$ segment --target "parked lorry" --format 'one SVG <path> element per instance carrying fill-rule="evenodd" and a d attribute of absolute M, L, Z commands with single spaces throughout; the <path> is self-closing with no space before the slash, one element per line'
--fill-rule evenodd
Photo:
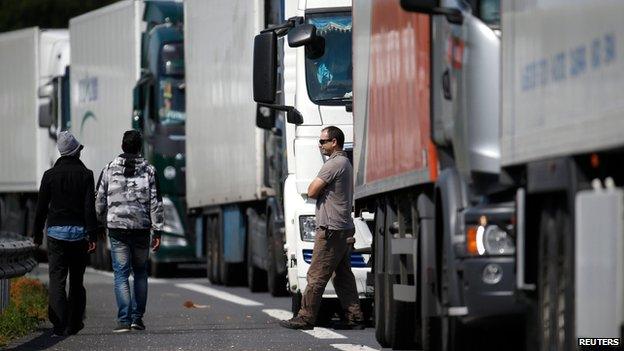
<path fill-rule="evenodd" d="M 577 338 L 596 337 L 621 338 L 624 319 L 623 211 L 624 107 L 623 75 L 624 71 L 624 24 L 621 20 L 624 4 L 619 1 L 506 1 L 502 2 L 503 53 L 502 58 L 502 85 L 501 160 L 507 180 L 516 190 L 517 234 L 517 287 L 519 295 L 527 297 L 533 308 L 532 331 L 537 337 L 530 350 L 572 350 L 577 348 Z"/>
<path fill-rule="evenodd" d="M 70 59 L 69 38 L 67 30 L 45 30 L 35 27 L 0 34 L 0 75 L 3 79 L 0 87 L 0 149 L 3 153 L 0 163 L 0 230 L 12 231 L 32 237 L 35 209 L 40 180 L 44 172 L 53 165 L 59 155 L 56 149 L 56 135 L 58 131 L 67 127 L 69 115 L 68 104 L 68 73 L 67 68 Z"/>
<path fill-rule="evenodd" d="M 214 282 L 234 283 L 240 269 L 246 270 L 247 282 L 253 292 L 268 288 L 273 295 L 293 294 L 293 310 L 297 310 L 301 295 L 306 285 L 306 273 L 311 259 L 314 236 L 314 201 L 306 197 L 307 187 L 321 167 L 323 159 L 318 148 L 318 136 L 323 126 L 338 125 L 345 133 L 348 145 L 352 144 L 352 116 L 345 109 L 351 89 L 350 61 L 351 35 L 350 1 L 266 1 L 234 1 L 222 6 L 213 6 L 202 1 L 185 1 L 185 32 L 187 83 L 187 199 L 195 224 L 197 238 L 207 257 L 209 278 Z M 313 23 L 319 27 L 318 35 L 326 38 L 325 54 L 321 61 L 305 59 L 304 48 L 290 48 L 280 39 L 279 46 L 265 47 L 254 46 L 254 36 L 268 26 L 281 24 L 289 17 L 297 18 L 286 23 Z M 261 71 L 273 78 L 273 84 L 265 87 L 271 101 L 279 106 L 254 103 L 251 98 L 259 92 L 256 84 L 252 95 L 252 77 Z M 360 294 L 364 297 L 368 255 L 354 252 L 351 258 Z M 356 248 L 364 248 L 370 244 L 370 233 L 364 220 L 357 219 Z M 335 65 L 322 82 L 317 79 L 317 64 Z M 255 59 L 264 54 L 280 62 L 279 66 L 263 67 Z M 227 45 L 216 45 L 202 33 L 220 33 L 219 42 Z M 330 283 L 324 296 L 329 298 L 337 296 Z M 274 35 L 273 29 L 259 36 Z M 276 98 L 277 83 L 281 92 Z M 289 112 L 280 113 L 275 107 Z"/>
<path fill-rule="evenodd" d="M 491 342 L 498 332 L 481 341 L 470 337 L 472 329 L 489 325 L 498 326 L 504 320 L 513 321 L 523 310 L 523 305 L 515 296 L 515 213 L 513 188 L 499 183 L 500 165 L 499 127 L 500 113 L 500 35 L 498 2 L 486 0 L 460 1 L 403 1 L 380 0 L 354 2 L 354 46 L 353 55 L 355 147 L 355 212 L 366 211 L 375 212 L 373 256 L 376 338 L 383 347 L 453 350 L 480 347 L 474 342 Z M 429 13 L 420 14 L 403 11 L 400 5 L 409 10 Z"/>
<path fill-rule="evenodd" d="M 127 1 L 119 2 L 70 19 L 70 29 L 73 60 L 71 81 L 72 101 L 72 130 L 84 145 L 83 159 L 87 167 L 93 170 L 97 177 L 102 168 L 121 152 L 121 137 L 124 131 L 137 127 L 144 133 L 145 144 L 143 152 L 147 159 L 156 165 L 159 180 L 163 185 L 163 200 L 165 211 L 165 226 L 162 233 L 161 249 L 150 257 L 152 273 L 157 275 L 169 267 L 163 265 L 195 259 L 195 251 L 184 225 L 184 207 L 180 205 L 183 172 L 184 162 L 183 146 L 184 140 L 184 96 L 180 89 L 183 85 L 180 35 L 181 4 L 168 1 Z M 97 268 L 110 269 L 110 243 L 102 236 L 93 264 Z"/>

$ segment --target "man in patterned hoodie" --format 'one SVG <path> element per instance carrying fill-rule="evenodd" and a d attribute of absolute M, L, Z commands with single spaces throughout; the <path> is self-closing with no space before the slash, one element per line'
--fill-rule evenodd
<path fill-rule="evenodd" d="M 110 239 L 115 293 L 118 306 L 118 324 L 113 332 L 126 332 L 132 330 L 145 330 L 142 318 L 145 312 L 147 299 L 147 265 L 150 243 L 150 232 L 154 231 L 151 242 L 152 251 L 158 251 L 160 244 L 159 232 L 164 224 L 163 204 L 154 167 L 141 157 L 142 138 L 140 133 L 134 130 L 124 132 L 122 143 L 123 153 L 117 157 L 103 169 L 97 184 L 96 207 L 97 216 L 101 223 L 106 223 Z M 134 277 L 134 296 L 130 295 L 129 276 L 132 270 Z"/>

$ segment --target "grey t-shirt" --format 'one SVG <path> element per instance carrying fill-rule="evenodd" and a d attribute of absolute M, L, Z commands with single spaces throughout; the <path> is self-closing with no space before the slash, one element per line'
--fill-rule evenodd
<path fill-rule="evenodd" d="M 345 151 L 335 151 L 323 165 L 317 176 L 327 184 L 319 196 L 316 202 L 316 223 L 317 227 L 325 227 L 332 230 L 345 230 L 354 228 L 353 220 L 351 215 L 353 199 L 353 169 L 348 158 Z"/>

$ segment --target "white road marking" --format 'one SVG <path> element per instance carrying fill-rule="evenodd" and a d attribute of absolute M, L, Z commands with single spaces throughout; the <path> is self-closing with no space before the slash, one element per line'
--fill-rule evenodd
<path fill-rule="evenodd" d="M 203 285 L 197 284 L 190 283 L 186 284 L 177 284 L 174 286 L 181 288 L 186 289 L 197 292 L 230 302 L 245 306 L 262 306 L 263 304 L 259 302 L 237 296 L 230 293 L 211 288 Z"/>
<path fill-rule="evenodd" d="M 314 329 L 310 330 L 302 330 L 302 332 L 306 333 L 316 338 L 321 339 L 346 339 L 347 337 L 341 334 L 335 332 L 328 329 L 319 327 L 315 327 Z M 264 309 L 263 312 L 268 315 L 274 318 L 281 320 L 287 320 L 292 318 L 293 314 L 289 311 L 278 309 Z"/>
<path fill-rule="evenodd" d="M 378 349 L 376 349 L 369 347 L 365 345 L 347 344 L 331 344 L 331 346 L 339 350 L 344 351 L 378 351 Z"/>
<path fill-rule="evenodd" d="M 293 315 L 292 312 L 280 309 L 264 309 L 263 312 L 268 315 L 276 319 L 281 320 L 286 320 L 291 319 Z"/>

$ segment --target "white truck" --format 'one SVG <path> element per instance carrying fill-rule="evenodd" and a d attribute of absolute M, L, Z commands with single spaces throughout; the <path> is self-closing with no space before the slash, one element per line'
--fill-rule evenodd
<path fill-rule="evenodd" d="M 624 158 L 624 24 L 621 19 L 624 8 L 622 1 L 504 0 L 502 4 L 502 82 L 501 163 L 510 183 L 517 185 L 516 207 L 517 215 L 517 289 L 532 302 L 535 313 L 531 324 L 535 325 L 538 344 L 526 349 L 569 350 L 577 348 L 577 338 L 621 338 L 624 319 L 624 267 L 623 260 L 624 200 L 622 163 Z"/>
<path fill-rule="evenodd" d="M 318 148 L 318 137 L 323 126 L 336 125 L 345 132 L 348 152 L 352 150 L 353 135 L 352 116 L 345 108 L 351 93 L 351 1 L 246 1 L 233 1 L 216 7 L 199 0 L 185 1 L 185 39 L 187 78 L 187 184 L 188 206 L 195 221 L 196 237 L 208 260 L 208 276 L 213 282 L 234 283 L 237 270 L 246 269 L 247 283 L 253 292 L 267 288 L 275 295 L 293 293 L 293 310 L 298 310 L 300 292 L 304 290 L 313 247 L 315 202 L 306 196 L 307 187 L 322 166 L 323 158 Z M 267 55 L 279 60 L 279 67 L 270 67 L 265 73 L 274 77 L 280 91 L 274 102 L 280 105 L 259 106 L 252 100 L 252 77 L 259 68 L 253 60 L 260 49 L 254 46 L 254 36 L 269 26 L 279 25 L 291 16 L 296 21 L 317 25 L 318 35 L 326 37 L 325 56 L 315 60 L 306 58 L 304 48 L 291 48 L 281 38 Z M 361 297 L 366 296 L 365 283 L 369 255 L 354 251 L 352 264 Z M 371 235 L 366 222 L 356 218 L 356 248 L 364 249 L 370 246 Z M 218 32 L 220 45 L 216 45 L 203 34 Z M 336 297 L 331 283 L 326 290 L 325 297 Z M 318 70 L 317 65 L 322 65 L 334 72 Z M 279 108 L 290 112 L 278 113 Z"/>
<path fill-rule="evenodd" d="M 40 181 L 44 172 L 53 165 L 59 155 L 55 146 L 57 130 L 66 129 L 68 122 L 67 80 L 66 69 L 70 60 L 69 37 L 67 30 L 44 30 L 35 27 L 0 34 L 0 76 L 2 80 L 0 88 L 0 148 L 3 154 L 0 160 L 0 230 L 6 230 L 32 236 L 34 213 Z"/>
<path fill-rule="evenodd" d="M 121 153 L 121 137 L 124 131 L 131 129 L 131 118 L 133 111 L 133 89 L 140 75 L 140 39 L 142 3 L 138 1 L 122 1 L 70 19 L 69 26 L 72 54 L 72 60 L 70 84 L 71 94 L 71 131 L 85 147 L 82 153 L 81 159 L 89 169 L 93 170 L 96 182 L 102 169 L 116 156 Z M 110 244 L 102 236 L 91 265 L 99 269 L 111 269 Z"/>

